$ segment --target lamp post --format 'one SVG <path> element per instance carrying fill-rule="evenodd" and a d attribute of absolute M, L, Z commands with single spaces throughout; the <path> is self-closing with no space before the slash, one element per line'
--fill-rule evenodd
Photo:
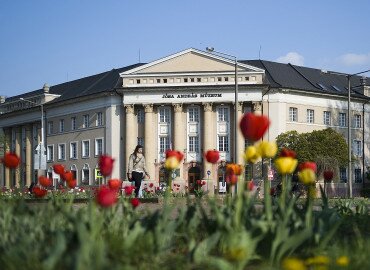
<path fill-rule="evenodd" d="M 37 106 L 40 106 L 41 112 L 41 140 L 39 143 L 38 149 L 39 151 L 39 158 L 38 163 L 39 161 L 38 170 L 46 170 L 46 160 L 45 155 L 46 149 L 44 143 L 45 145 L 44 124 L 44 115 L 43 104 L 39 104 L 35 102 L 22 98 L 19 99 L 22 101 L 28 102 Z"/>
<path fill-rule="evenodd" d="M 234 60 L 235 72 L 235 85 L 234 98 L 235 98 L 234 117 L 234 162 L 237 163 L 237 146 L 238 148 L 237 142 L 238 142 L 237 138 L 238 116 L 237 118 L 238 104 L 238 73 L 237 58 L 236 56 L 217 51 L 215 51 L 213 47 L 208 47 L 205 49 L 209 52 L 226 56 L 233 59 Z M 237 183 L 235 186 L 235 192 L 237 192 Z"/>
<path fill-rule="evenodd" d="M 348 104 L 347 112 L 348 110 L 347 120 L 347 124 L 348 150 L 348 175 L 349 197 L 353 199 L 352 178 L 352 169 L 351 165 L 352 161 L 352 154 L 351 147 L 352 149 L 351 136 L 351 85 L 351 77 L 369 72 L 370 72 L 370 68 L 369 70 L 367 70 L 351 74 L 336 72 L 327 72 L 330 74 L 338 75 L 342 75 L 346 76 L 347 80 L 348 88 L 348 98 L 347 100 Z"/>

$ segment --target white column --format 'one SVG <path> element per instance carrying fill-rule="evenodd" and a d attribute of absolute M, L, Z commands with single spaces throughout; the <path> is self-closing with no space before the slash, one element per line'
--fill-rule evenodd
<path fill-rule="evenodd" d="M 137 144 L 137 139 L 135 130 L 137 129 L 135 125 L 134 105 L 130 104 L 126 105 L 125 104 L 126 118 L 126 131 L 125 129 L 126 134 L 125 155 L 125 160 L 126 172 L 127 174 L 128 166 L 129 156 L 133 153 L 135 148 Z M 127 176 L 126 174 L 122 177 L 126 178 Z"/>
<path fill-rule="evenodd" d="M 29 186 L 30 186 L 32 179 L 32 152 L 33 154 L 32 147 L 32 125 L 26 125 L 26 167 L 25 165 L 26 173 L 26 185 Z"/>
<path fill-rule="evenodd" d="M 237 164 L 242 164 L 243 162 L 243 156 L 245 149 L 245 141 L 242 133 L 240 129 L 239 124 L 241 120 L 243 113 L 242 115 L 243 102 L 238 102 L 237 113 L 237 117 L 238 121 L 237 124 L 237 138 L 238 142 L 237 147 L 238 145 L 236 160 L 235 158 Z"/>
<path fill-rule="evenodd" d="M 16 152 L 17 156 L 21 158 L 21 127 L 17 127 L 15 128 L 16 132 L 15 149 L 15 154 Z M 18 187 L 19 187 L 20 178 L 21 170 L 17 169 L 13 171 L 15 171 L 15 186 Z M 22 164 L 20 164 L 19 168 L 21 168 Z"/>
<path fill-rule="evenodd" d="M 157 179 L 155 173 L 155 164 L 154 164 L 156 157 L 155 153 L 156 145 L 156 134 L 153 129 L 153 124 L 155 124 L 153 121 L 153 104 L 146 104 L 144 105 L 145 115 L 145 124 L 144 133 L 145 131 L 144 140 L 144 145 L 145 143 L 144 151 L 146 162 L 147 169 L 150 175 L 151 179 L 151 180 L 156 179 Z"/>
<path fill-rule="evenodd" d="M 5 144 L 4 151 L 5 153 L 10 151 L 11 135 L 11 128 L 10 130 L 9 128 L 5 130 L 5 138 L 6 142 Z M 5 183 L 5 187 L 9 188 L 10 186 L 10 170 L 9 168 L 4 166 L 4 171 Z"/>
<path fill-rule="evenodd" d="M 212 110 L 212 103 L 203 103 L 204 114 L 203 129 L 203 152 L 205 152 L 209 150 L 215 149 L 214 139 L 215 135 L 213 132 Z M 211 175 L 209 177 L 210 179 L 214 179 L 218 177 L 212 173 L 212 164 L 207 162 L 204 158 L 203 167 L 203 178 L 208 178 L 207 171 L 209 170 L 211 171 Z"/>
<path fill-rule="evenodd" d="M 173 104 L 174 110 L 174 150 L 177 150 L 183 152 L 186 147 L 185 137 L 186 131 L 185 132 L 186 129 L 183 122 L 183 105 L 181 104 Z M 180 170 L 180 179 L 184 179 L 183 170 L 183 168 L 182 163 L 179 168 Z"/>

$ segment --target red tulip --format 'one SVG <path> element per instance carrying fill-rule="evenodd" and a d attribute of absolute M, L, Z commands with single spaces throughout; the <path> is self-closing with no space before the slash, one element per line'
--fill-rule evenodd
<path fill-rule="evenodd" d="M 220 157 L 219 152 L 220 151 L 214 150 L 208 150 L 205 155 L 206 160 L 210 163 L 214 163 L 213 164 L 217 163 Z"/>
<path fill-rule="evenodd" d="M 63 173 L 59 176 L 61 176 L 62 180 L 69 182 L 69 181 L 73 180 L 73 173 L 71 171 L 67 171 Z"/>
<path fill-rule="evenodd" d="M 122 184 L 121 180 L 117 179 L 111 179 L 109 180 L 108 181 L 108 185 L 111 189 L 116 190 L 118 190 L 121 186 L 121 182 Z"/>
<path fill-rule="evenodd" d="M 125 186 L 124 189 L 126 195 L 129 196 L 132 194 L 135 189 L 135 187 L 133 186 Z"/>
<path fill-rule="evenodd" d="M 18 167 L 19 163 L 20 163 L 20 159 L 17 154 L 16 154 L 12 152 L 7 152 L 1 160 L 5 166 L 5 167 L 14 169 L 14 168 Z"/>
<path fill-rule="evenodd" d="M 51 179 L 46 177 L 47 176 L 39 176 L 38 180 L 41 186 L 46 187 L 46 188 L 52 185 L 52 181 Z"/>
<path fill-rule="evenodd" d="M 252 191 L 253 190 L 255 186 L 253 181 L 248 181 L 247 186 L 247 190 Z"/>
<path fill-rule="evenodd" d="M 279 156 L 280 157 L 290 157 L 294 159 L 296 158 L 296 154 L 295 151 L 285 148 L 282 148 L 280 153 Z"/>
<path fill-rule="evenodd" d="M 197 180 L 196 183 L 196 184 L 200 186 L 201 184 L 201 180 Z"/>
<path fill-rule="evenodd" d="M 334 176 L 334 172 L 331 170 L 325 170 L 323 174 L 324 178 L 324 179 L 326 182 L 330 182 L 333 178 Z"/>
<path fill-rule="evenodd" d="M 183 153 L 179 151 L 173 150 L 167 150 L 166 153 L 166 159 L 170 158 L 171 157 L 176 157 L 176 158 L 180 163 L 181 161 L 184 157 Z"/>
<path fill-rule="evenodd" d="M 106 155 L 101 155 L 99 159 L 99 164 L 100 172 L 103 176 L 107 176 L 111 175 L 113 168 L 113 164 L 115 160 L 110 156 Z"/>
<path fill-rule="evenodd" d="M 226 177 L 226 182 L 232 185 L 235 185 L 238 181 L 238 176 L 234 174 L 228 174 Z"/>
<path fill-rule="evenodd" d="M 118 199 L 118 195 L 116 191 L 109 188 L 110 187 L 105 186 L 101 186 L 97 191 L 96 196 L 96 200 L 98 204 L 102 207 L 106 207 L 104 208 L 110 207 L 117 203 Z"/>
<path fill-rule="evenodd" d="M 202 181 L 201 184 L 202 186 L 206 185 L 206 181 Z"/>
<path fill-rule="evenodd" d="M 53 169 L 56 174 L 62 175 L 65 171 L 65 169 L 63 165 L 59 164 L 55 164 L 54 166 L 53 164 Z"/>
<path fill-rule="evenodd" d="M 77 183 L 76 179 L 72 179 L 68 181 L 67 182 L 67 186 L 72 189 L 76 187 Z"/>
<path fill-rule="evenodd" d="M 299 163 L 298 170 L 301 171 L 305 169 L 310 169 L 314 171 L 316 174 L 317 170 L 317 166 L 315 162 L 311 162 L 307 161 L 308 162 L 304 162 L 300 164 Z"/>
<path fill-rule="evenodd" d="M 149 186 L 151 188 L 155 185 L 152 183 L 150 183 Z"/>
<path fill-rule="evenodd" d="M 35 197 L 40 198 L 44 197 L 47 193 L 47 190 L 41 188 L 37 186 L 35 187 L 33 187 L 32 192 L 33 193 Z"/>
<path fill-rule="evenodd" d="M 257 115 L 253 113 L 245 113 L 242 118 L 240 122 L 240 128 L 244 137 L 249 140 L 254 141 L 261 139 L 268 128 L 270 123 L 269 119 L 266 116 L 262 115 Z"/>
<path fill-rule="evenodd" d="M 131 201 L 131 205 L 135 208 L 140 204 L 140 200 L 137 198 L 132 198 Z"/>

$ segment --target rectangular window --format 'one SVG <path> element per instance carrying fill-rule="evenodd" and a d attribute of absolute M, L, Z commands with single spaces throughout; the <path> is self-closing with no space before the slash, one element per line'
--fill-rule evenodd
<path fill-rule="evenodd" d="M 160 153 L 164 153 L 166 150 L 170 149 L 170 144 L 169 137 L 160 137 Z"/>
<path fill-rule="evenodd" d="M 170 112 L 169 108 L 160 108 L 159 111 L 159 117 L 160 123 L 169 123 L 170 121 Z"/>
<path fill-rule="evenodd" d="M 76 117 L 71 117 L 71 130 L 76 130 Z"/>
<path fill-rule="evenodd" d="M 61 119 L 59 122 L 59 131 L 60 133 L 64 132 L 65 127 L 64 123 L 64 119 Z"/>
<path fill-rule="evenodd" d="M 189 152 L 194 152 L 198 153 L 199 151 L 199 137 L 197 136 L 190 136 L 189 139 Z"/>
<path fill-rule="evenodd" d="M 98 138 L 96 139 L 95 140 L 95 156 L 99 156 L 103 154 L 103 140 L 102 138 Z"/>
<path fill-rule="evenodd" d="M 97 113 L 96 126 L 102 126 L 103 124 L 103 113 L 101 112 L 99 112 Z"/>
<path fill-rule="evenodd" d="M 71 142 L 70 145 L 70 158 L 73 159 L 77 159 L 77 142 Z"/>
<path fill-rule="evenodd" d="M 83 128 L 88 128 L 89 126 L 89 115 L 83 115 Z"/>
<path fill-rule="evenodd" d="M 307 123 L 314 123 L 314 110 L 308 109 L 307 110 Z"/>
<path fill-rule="evenodd" d="M 347 169 L 342 167 L 340 169 L 340 180 L 341 182 L 345 182 L 346 184 L 347 180 Z"/>
<path fill-rule="evenodd" d="M 353 124 L 355 124 L 355 128 L 361 128 L 361 115 L 357 114 L 356 114 L 354 118 L 355 123 Z"/>
<path fill-rule="evenodd" d="M 219 136 L 218 139 L 218 147 L 220 152 L 229 152 L 229 147 L 228 136 Z"/>
<path fill-rule="evenodd" d="M 137 112 L 137 121 L 140 125 L 140 123 L 144 123 L 144 110 L 140 109 L 138 109 Z"/>
<path fill-rule="evenodd" d="M 289 121 L 292 122 L 297 122 L 298 120 L 297 108 L 293 107 L 290 107 L 289 110 Z"/>
<path fill-rule="evenodd" d="M 218 121 L 221 122 L 228 122 L 229 120 L 229 108 L 225 107 L 219 107 L 218 110 Z"/>
<path fill-rule="evenodd" d="M 199 108 L 194 107 L 190 107 L 188 110 L 189 116 L 189 122 L 199 122 Z"/>
<path fill-rule="evenodd" d="M 346 125 L 346 120 L 347 116 L 346 118 L 346 113 L 339 113 L 339 126 L 341 127 L 345 127 Z"/>
<path fill-rule="evenodd" d="M 362 173 L 361 169 L 358 168 L 354 170 L 355 176 L 355 183 L 361 183 L 362 181 Z"/>
<path fill-rule="evenodd" d="M 143 146 L 144 146 L 144 138 L 142 137 L 138 137 L 137 140 L 137 144 Z"/>
<path fill-rule="evenodd" d="M 356 156 L 360 156 L 358 157 L 362 156 L 362 142 L 358 140 L 354 140 L 353 143 L 353 152 L 355 153 L 352 153 Z"/>
<path fill-rule="evenodd" d="M 58 144 L 58 160 L 65 160 L 65 144 Z"/>
<path fill-rule="evenodd" d="M 324 125 L 331 125 L 331 112 L 329 111 L 324 111 L 323 116 L 323 121 Z"/>
<path fill-rule="evenodd" d="M 49 162 L 54 161 L 54 146 L 52 145 L 48 145 L 47 148 L 47 161 Z"/>
<path fill-rule="evenodd" d="M 82 141 L 82 157 L 85 158 L 89 157 L 90 149 L 90 144 L 89 146 L 90 141 L 88 140 L 86 141 Z"/>
<path fill-rule="evenodd" d="M 48 123 L 48 134 L 53 134 L 53 123 L 54 122 L 50 121 Z"/>

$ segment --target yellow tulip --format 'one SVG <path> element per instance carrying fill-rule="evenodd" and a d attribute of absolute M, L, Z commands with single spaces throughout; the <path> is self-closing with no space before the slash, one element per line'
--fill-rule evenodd
<path fill-rule="evenodd" d="M 180 163 L 176 157 L 174 156 L 170 156 L 172 157 L 167 158 L 165 161 L 164 167 L 168 170 L 172 170 L 178 168 L 180 164 Z"/>
<path fill-rule="evenodd" d="M 326 256 L 320 255 L 316 256 L 315 256 L 307 259 L 306 262 L 307 265 L 326 265 L 330 263 L 330 258 Z"/>
<path fill-rule="evenodd" d="M 245 153 L 244 158 L 246 162 L 253 163 L 253 164 L 257 162 L 260 158 L 260 156 L 258 152 L 256 147 L 254 146 L 248 146 L 246 149 Z"/>
<path fill-rule="evenodd" d="M 349 265 L 349 258 L 346 256 L 339 256 L 341 257 L 337 258 L 336 263 L 338 265 L 344 267 Z"/>
<path fill-rule="evenodd" d="M 292 258 L 293 257 L 289 258 L 285 258 L 282 262 L 282 268 L 285 270 L 305 270 L 307 269 L 303 261 L 297 258 Z"/>
<path fill-rule="evenodd" d="M 298 173 L 298 177 L 301 182 L 306 185 L 314 184 L 316 180 L 316 176 L 315 172 L 311 169 L 307 168 L 308 169 L 304 169 Z"/>
<path fill-rule="evenodd" d="M 257 144 L 257 150 L 262 157 L 271 158 L 275 156 L 277 152 L 277 146 L 276 142 L 261 141 L 261 142 Z"/>
<path fill-rule="evenodd" d="M 280 157 L 275 160 L 275 165 L 279 173 L 284 175 L 285 174 L 289 174 L 293 173 L 298 163 L 298 160 L 291 157 Z"/>

